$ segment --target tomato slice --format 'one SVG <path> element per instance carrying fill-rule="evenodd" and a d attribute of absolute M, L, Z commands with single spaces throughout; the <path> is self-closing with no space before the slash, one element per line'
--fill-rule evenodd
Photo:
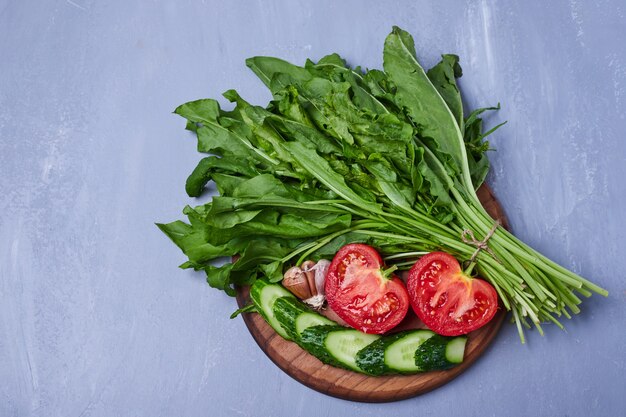
<path fill-rule="evenodd" d="M 366 333 L 381 334 L 390 330 L 399 324 L 406 315 L 409 307 L 409 300 L 407 291 L 402 281 L 395 274 L 388 277 L 384 276 L 382 269 L 382 259 L 376 250 L 366 244 L 350 244 L 341 248 L 332 260 L 325 282 L 325 292 L 329 307 L 350 326 Z"/>
<path fill-rule="evenodd" d="M 421 257 L 410 270 L 407 282 L 407 286 L 412 308 L 420 319 L 432 330 L 439 334 L 447 336 L 455 336 L 468 333 L 485 325 L 494 317 L 498 307 L 497 293 L 493 286 L 484 280 L 470 277 L 464 274 L 458 261 L 449 254 L 441 252 L 434 252 Z"/>

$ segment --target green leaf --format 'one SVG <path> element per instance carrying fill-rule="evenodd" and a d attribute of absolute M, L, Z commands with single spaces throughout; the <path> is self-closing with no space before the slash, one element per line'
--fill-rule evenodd
<path fill-rule="evenodd" d="M 237 226 L 239 234 L 274 236 L 286 239 L 298 239 L 323 236 L 332 232 L 345 229 L 350 226 L 351 218 L 349 214 L 310 212 L 306 212 L 306 217 L 297 213 L 290 212 L 282 213 L 278 210 L 269 209 L 265 209 L 252 221 L 241 224 Z"/>
<path fill-rule="evenodd" d="M 217 188 L 220 195 L 231 195 L 238 186 L 242 183 L 248 179 L 245 177 L 231 175 L 219 173 L 213 173 L 212 178 L 215 183 Z"/>
<path fill-rule="evenodd" d="M 310 73 L 303 68 L 292 64 L 281 59 L 270 57 L 259 56 L 246 59 L 246 64 L 259 78 L 268 88 L 272 89 L 272 80 L 276 74 L 284 74 L 288 75 L 293 79 L 302 82 L 310 79 L 311 77 Z M 273 89 L 271 93 L 275 93 Z"/>
<path fill-rule="evenodd" d="M 283 120 L 288 120 L 313 128 L 315 127 L 303 105 L 304 102 L 299 95 L 297 88 L 292 85 L 287 85 L 286 87 L 274 93 L 275 100 L 271 102 L 271 108 L 276 114 L 276 109 L 279 114 L 284 116 Z"/>
<path fill-rule="evenodd" d="M 212 99 L 199 99 L 201 100 L 192 101 L 178 106 L 173 112 L 185 118 L 191 122 L 198 123 L 210 123 L 215 121 L 219 117 L 220 109 L 218 102 Z"/>
<path fill-rule="evenodd" d="M 176 113 L 186 118 L 191 122 L 201 124 L 190 130 L 196 131 L 198 139 L 198 152 L 213 153 L 219 155 L 235 155 L 241 158 L 247 156 L 260 161 L 275 162 L 262 152 L 254 148 L 246 136 L 249 133 L 242 129 L 238 121 L 230 119 L 222 114 L 218 103 L 214 100 L 202 99 L 183 104 L 174 111 Z"/>
<path fill-rule="evenodd" d="M 280 146 L 284 141 L 283 137 L 274 128 L 271 124 L 265 122 L 274 115 L 259 106 L 253 106 L 240 97 L 238 93 L 234 90 L 229 90 L 223 94 L 228 100 L 238 103 L 233 113 L 236 113 L 249 130 L 249 137 L 252 143 L 257 147 L 262 149 L 268 154 L 275 158 L 288 164 L 294 164 L 295 162 L 290 154 Z"/>
<path fill-rule="evenodd" d="M 391 103 L 393 103 L 396 89 L 386 73 L 380 70 L 372 69 L 365 73 L 363 77 L 363 82 L 367 87 L 373 96 L 387 100 Z"/>
<path fill-rule="evenodd" d="M 332 259 L 339 250 L 342 247 L 350 243 L 371 243 L 371 237 L 356 231 L 354 232 L 349 232 L 334 238 L 328 243 L 317 250 L 310 255 L 309 258 L 315 261 L 322 259 Z"/>
<path fill-rule="evenodd" d="M 317 65 L 333 65 L 338 67 L 347 68 L 346 63 L 347 62 L 336 53 L 334 53 L 325 56 L 318 61 Z"/>
<path fill-rule="evenodd" d="M 185 129 L 191 131 L 196 132 L 199 126 L 198 125 L 200 124 L 188 120 L 186 124 L 186 125 Z"/>
<path fill-rule="evenodd" d="M 189 263 L 183 264 L 184 267 L 192 267 L 195 269 L 200 269 L 210 261 L 218 257 L 232 255 L 236 253 L 236 248 L 231 247 L 228 242 L 221 245 L 214 245 L 207 243 L 205 238 L 207 230 L 203 227 L 193 226 L 181 221 L 176 221 L 168 224 L 164 224 L 156 223 L 157 227 L 171 239 L 183 252 L 189 259 Z"/>
<path fill-rule="evenodd" d="M 219 266 L 209 265 L 204 268 L 207 276 L 207 281 L 211 287 L 223 290 L 233 297 L 235 294 L 234 285 L 248 285 L 252 284 L 262 270 L 270 268 L 267 264 L 273 264 L 292 250 L 294 243 L 279 239 L 257 238 L 248 241 L 246 245 L 240 252 L 240 256 L 233 262 Z"/>
<path fill-rule="evenodd" d="M 298 240 L 323 236 L 349 227 L 351 223 L 351 214 L 343 212 L 335 212 L 300 209 L 296 207 L 263 207 L 257 210 L 235 208 L 242 200 L 228 197 L 217 197 L 213 199 L 211 209 L 206 217 L 206 242 L 216 246 L 230 244 L 237 239 L 245 240 L 254 237 L 272 237 L 284 239 L 292 239 L 296 245 Z"/>
<path fill-rule="evenodd" d="M 262 174 L 242 182 L 233 192 L 233 197 L 243 198 L 245 197 L 252 198 L 256 197 L 259 198 L 270 195 L 277 196 L 288 196 L 289 194 L 285 185 L 285 184 L 270 174 Z"/>
<path fill-rule="evenodd" d="M 270 263 L 260 265 L 259 269 L 267 279 L 271 282 L 280 282 L 283 278 L 283 263 L 280 261 L 275 261 Z"/>
<path fill-rule="evenodd" d="M 236 292 L 232 284 L 231 279 L 231 271 L 233 267 L 233 263 L 228 263 L 218 267 L 211 265 L 207 266 L 205 270 L 207 282 L 211 287 L 221 290 L 225 291 L 229 296 L 235 296 Z"/>
<path fill-rule="evenodd" d="M 223 127 L 216 124 L 208 124 L 200 127 L 196 130 L 198 141 L 198 152 L 211 153 L 219 155 L 237 155 L 244 156 L 248 155 L 252 156 L 251 145 L 247 139 L 240 137 Z"/>
<path fill-rule="evenodd" d="M 431 196 L 438 205 L 452 206 L 452 201 L 449 192 L 454 185 L 453 181 L 439 159 L 434 154 L 430 149 L 426 147 L 423 143 L 416 139 L 423 151 L 423 159 L 419 162 L 418 169 L 422 177 L 429 185 L 427 194 Z"/>
<path fill-rule="evenodd" d="M 216 229 L 230 229 L 237 225 L 248 222 L 255 218 L 261 211 L 260 209 L 256 210 L 239 210 L 234 207 L 234 203 L 235 199 L 228 197 L 214 197 L 210 204 L 210 208 L 204 219 L 207 227 L 210 227 L 209 232 L 212 235 L 216 233 Z M 236 236 L 231 236 L 224 234 L 218 242 L 225 242 L 224 237 L 229 236 L 227 240 Z M 219 240 L 208 240 L 215 244 Z M 190 215 L 190 210 L 188 209 L 185 214 Z"/>
<path fill-rule="evenodd" d="M 320 153 L 325 154 L 340 153 L 341 149 L 333 139 L 323 134 L 315 128 L 298 122 L 277 116 L 274 116 L 271 121 L 278 131 L 296 141 L 301 142 L 309 146 L 315 147 Z"/>
<path fill-rule="evenodd" d="M 459 64 L 459 56 L 451 54 L 442 55 L 442 60 L 427 72 L 428 77 L 446 103 L 453 115 L 461 131 L 464 131 L 464 124 L 463 107 L 460 93 L 455 79 L 462 77 L 462 70 Z"/>
<path fill-rule="evenodd" d="M 240 285 L 250 284 L 248 271 L 254 271 L 254 275 L 264 265 L 271 264 L 281 259 L 293 249 L 293 245 L 285 240 L 275 239 L 267 239 L 260 238 L 251 241 L 241 255 L 233 265 L 233 272 L 237 272 L 233 278 L 233 282 Z M 268 269 L 268 267 L 263 268 Z"/>
<path fill-rule="evenodd" d="M 366 83 L 364 83 L 363 75 L 359 72 L 351 69 L 346 66 L 344 60 L 336 54 L 332 54 L 323 58 L 316 64 L 309 60 L 304 67 L 314 76 L 324 78 L 332 82 L 340 83 L 347 82 L 351 87 L 351 99 L 361 108 L 366 109 L 376 114 L 388 113 L 386 107 L 370 92 Z"/>
<path fill-rule="evenodd" d="M 352 190 L 345 182 L 343 177 L 331 168 L 327 160 L 319 156 L 314 149 L 308 148 L 297 142 L 291 142 L 284 145 L 299 161 L 301 165 L 327 187 L 335 193 L 357 207 L 376 213 L 382 212 L 380 206 L 364 199 Z"/>
<path fill-rule="evenodd" d="M 385 71 L 397 88 L 395 98 L 397 102 L 407 113 L 415 125 L 420 137 L 432 139 L 425 143 L 429 144 L 432 152 L 440 159 L 446 160 L 446 156 L 450 158 L 449 167 L 456 173 L 461 174 L 461 181 L 470 196 L 475 197 L 468 166 L 463 138 L 453 114 L 426 75 L 415 56 L 414 45 L 410 34 L 394 26 L 392 33 L 385 40 L 384 55 L 384 65 Z"/>
<path fill-rule="evenodd" d="M 257 172 L 246 159 L 239 158 L 230 155 L 222 157 L 211 156 L 202 159 L 189 177 L 186 182 L 186 188 L 187 194 L 191 197 L 196 197 L 202 194 L 205 186 L 213 177 L 215 173 L 238 174 L 247 177 L 252 177 L 259 173 Z"/>
<path fill-rule="evenodd" d="M 412 192 L 411 188 L 400 182 L 396 173 L 391 164 L 381 156 L 373 153 L 363 164 L 375 177 L 379 186 L 386 196 L 390 199 L 393 204 L 406 210 L 411 210 L 415 200 L 415 196 Z"/>

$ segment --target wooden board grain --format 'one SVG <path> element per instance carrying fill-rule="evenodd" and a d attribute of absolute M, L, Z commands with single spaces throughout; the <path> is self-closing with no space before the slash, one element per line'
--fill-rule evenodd
<path fill-rule="evenodd" d="M 257 313 L 244 313 L 243 318 L 251 334 L 259 346 L 278 367 L 302 384 L 322 393 L 347 400 L 365 402 L 391 402 L 413 397 L 430 391 L 450 381 L 471 366 L 488 347 L 498 332 L 507 314 L 502 308 L 485 327 L 468 334 L 464 363 L 447 371 L 435 371 L 406 376 L 400 375 L 373 377 L 323 364 L 319 360 L 302 349 L 296 344 L 281 338 Z M 508 229 L 508 224 L 502 209 L 488 187 L 483 185 L 478 191 L 478 195 L 486 210 Z M 410 310 L 407 319 L 400 325 L 404 328 L 419 328 L 424 326 Z M 237 303 L 241 307 L 250 303 L 248 287 L 242 287 L 237 290 Z"/>

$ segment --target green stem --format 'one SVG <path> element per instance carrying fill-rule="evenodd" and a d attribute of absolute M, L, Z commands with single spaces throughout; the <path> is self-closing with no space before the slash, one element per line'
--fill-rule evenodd
<path fill-rule="evenodd" d="M 518 257 L 536 265 L 547 272 L 568 284 L 576 288 L 581 289 L 584 284 L 588 288 L 597 293 L 607 296 L 608 292 L 604 289 L 579 276 L 564 268 L 540 254 L 522 242 L 504 229 L 499 228 L 492 237 L 495 241 L 502 245 Z M 484 220 L 483 221 L 483 227 L 486 227 Z"/>
<path fill-rule="evenodd" d="M 390 279 L 391 274 L 398 269 L 398 266 L 396 265 L 392 265 L 392 266 L 382 271 L 381 274 L 385 279 Z"/>
<path fill-rule="evenodd" d="M 463 274 L 469 277 L 470 277 L 473 269 L 476 264 L 475 260 L 474 262 L 473 260 L 464 271 Z"/>
<path fill-rule="evenodd" d="M 419 257 L 427 254 L 430 252 L 422 251 L 416 251 L 412 252 L 405 252 L 387 256 L 383 259 L 386 261 L 389 260 L 406 258 L 413 257 Z"/>

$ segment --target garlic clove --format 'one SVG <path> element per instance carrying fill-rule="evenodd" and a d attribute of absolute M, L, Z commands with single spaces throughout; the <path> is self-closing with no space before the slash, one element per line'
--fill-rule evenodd
<path fill-rule="evenodd" d="M 305 275 L 309 286 L 311 296 L 314 296 L 318 294 L 316 283 L 316 262 L 309 260 L 302 263 L 301 268 Z"/>
<path fill-rule="evenodd" d="M 307 277 L 300 267 L 294 266 L 286 271 L 283 278 L 282 283 L 284 287 L 294 294 L 298 298 L 303 300 L 312 297 L 311 291 Z"/>

